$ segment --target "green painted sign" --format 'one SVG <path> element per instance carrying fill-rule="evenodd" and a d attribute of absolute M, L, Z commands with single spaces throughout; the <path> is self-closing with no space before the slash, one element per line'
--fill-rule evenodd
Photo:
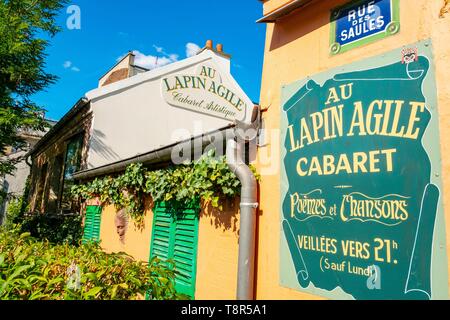
<path fill-rule="evenodd" d="M 424 42 L 306 79 L 283 88 L 282 145 L 282 231 L 280 277 L 281 285 L 332 298 L 379 299 L 420 299 L 447 298 L 447 264 L 440 175 L 441 166 L 436 91 L 430 42 Z"/>

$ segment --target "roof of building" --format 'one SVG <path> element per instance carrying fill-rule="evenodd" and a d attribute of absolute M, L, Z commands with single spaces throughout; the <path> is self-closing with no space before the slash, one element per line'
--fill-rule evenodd
<path fill-rule="evenodd" d="M 217 55 L 217 51 L 213 50 L 207 50 L 201 49 L 201 51 L 196 55 L 183 60 L 177 61 L 170 64 L 153 69 L 147 72 L 141 73 L 129 78 L 121 80 L 103 87 L 96 88 L 86 93 L 86 97 L 90 100 L 96 99 L 134 86 L 147 81 L 158 78 L 169 73 L 174 73 L 185 68 L 190 65 L 194 65 L 211 59 L 211 57 L 216 56 L 226 57 L 225 53 Z"/>
<path fill-rule="evenodd" d="M 33 137 L 40 138 L 44 136 L 57 122 L 57 121 L 46 119 L 45 120 L 49 127 L 47 129 L 43 130 L 23 129 L 19 129 L 19 135 L 23 137 Z"/>
<path fill-rule="evenodd" d="M 28 152 L 27 155 L 28 156 L 35 154 L 39 149 L 42 146 L 46 143 L 61 130 L 64 126 L 66 124 L 84 108 L 90 102 L 85 98 L 81 98 L 69 111 L 69 112 L 65 114 L 61 120 L 57 122 L 52 127 L 38 142 L 33 148 L 33 149 Z"/>
<path fill-rule="evenodd" d="M 275 22 L 285 16 L 289 14 L 293 11 L 303 7 L 316 0 L 292 0 L 287 3 L 276 9 L 266 14 L 261 18 L 256 21 L 258 23 L 271 23 Z"/>
<path fill-rule="evenodd" d="M 148 81 L 160 78 L 167 74 L 172 74 L 185 69 L 191 66 L 213 59 L 225 73 L 229 73 L 229 56 L 221 52 L 222 45 L 216 50 L 205 50 L 210 48 L 204 48 L 196 55 L 186 59 L 145 72 L 139 73 L 133 76 L 110 84 L 102 87 L 96 88 L 86 93 L 84 97 L 79 100 L 61 120 L 54 125 L 51 129 L 35 146 L 26 156 L 31 156 L 35 154 L 56 135 L 62 131 L 69 121 L 70 121 L 78 114 L 96 103 L 98 100 L 123 91 Z M 238 90 L 242 90 L 232 76 L 229 80 Z"/>

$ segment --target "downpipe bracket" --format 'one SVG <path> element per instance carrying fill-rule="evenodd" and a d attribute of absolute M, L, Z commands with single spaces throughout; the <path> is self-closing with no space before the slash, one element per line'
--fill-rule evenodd
<path fill-rule="evenodd" d="M 254 209 L 257 209 L 259 207 L 259 203 L 240 203 L 241 208 L 242 206 L 246 207 L 250 207 Z"/>

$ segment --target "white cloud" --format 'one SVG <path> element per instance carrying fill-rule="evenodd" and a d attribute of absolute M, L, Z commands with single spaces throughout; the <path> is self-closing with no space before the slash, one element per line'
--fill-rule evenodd
<path fill-rule="evenodd" d="M 158 47 L 160 46 L 153 45 L 153 48 L 159 53 L 163 53 L 164 52 L 164 48 L 162 47 Z"/>
<path fill-rule="evenodd" d="M 74 72 L 79 72 L 81 71 L 78 67 L 74 65 L 72 61 L 65 61 L 63 65 L 63 66 L 65 69 L 69 69 Z"/>
<path fill-rule="evenodd" d="M 200 50 L 201 49 L 197 44 L 193 43 L 187 43 L 186 46 L 186 55 L 187 57 L 191 57 L 197 54 Z"/>
<path fill-rule="evenodd" d="M 178 59 L 178 55 L 172 54 L 171 54 L 167 56 L 162 56 L 147 55 L 136 50 L 132 52 L 135 54 L 135 64 L 138 66 L 143 67 L 149 69 L 154 69 L 158 67 L 164 66 L 177 61 Z"/>
<path fill-rule="evenodd" d="M 153 47 L 157 53 L 158 53 L 166 57 L 170 60 L 173 61 L 177 61 L 179 57 L 179 55 L 175 54 L 170 54 L 166 52 L 164 48 L 156 45 L 153 45 Z"/>
<path fill-rule="evenodd" d="M 166 52 L 164 48 L 157 45 L 152 46 L 156 53 L 157 54 L 148 54 L 148 55 L 137 50 L 133 51 L 135 55 L 135 63 L 136 65 L 150 70 L 167 65 L 174 62 L 178 61 L 179 55 L 174 53 L 170 53 Z M 188 57 L 196 54 L 200 50 L 199 46 L 193 43 L 188 43 L 186 46 L 186 53 Z M 125 54 L 117 58 L 117 61 L 119 61 L 127 55 Z"/>
<path fill-rule="evenodd" d="M 177 61 L 179 57 L 179 55 L 175 54 L 170 54 L 169 53 L 168 58 L 173 61 Z"/>

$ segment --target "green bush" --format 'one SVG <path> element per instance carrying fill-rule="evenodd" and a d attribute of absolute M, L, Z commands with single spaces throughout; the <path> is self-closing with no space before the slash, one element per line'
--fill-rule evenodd
<path fill-rule="evenodd" d="M 148 299 L 159 300 L 172 300 L 184 297 L 177 294 L 174 288 L 174 272 L 166 268 L 161 261 L 154 259 L 149 263 L 137 262 L 125 254 L 105 254 L 97 244 L 91 243 L 77 247 L 69 245 L 52 245 L 48 241 L 40 242 L 33 238 L 28 234 L 20 234 L 16 231 L 0 231 L 0 300 L 125 300 L 142 299 L 147 295 Z M 70 269 L 78 271 L 71 274 Z"/>
<path fill-rule="evenodd" d="M 21 232 L 24 233 L 29 232 L 31 236 L 40 240 L 47 240 L 51 243 L 56 244 L 62 244 L 67 243 L 73 245 L 78 245 L 83 236 L 82 221 L 82 215 L 55 215 L 39 214 L 35 214 L 24 217 L 21 223 Z"/>
<path fill-rule="evenodd" d="M 9 229 L 13 228 L 15 224 L 17 224 L 20 219 L 21 221 L 22 214 L 22 210 L 23 204 L 24 202 L 22 197 L 18 198 L 16 198 L 11 200 L 8 204 L 8 206 L 6 212 L 6 223 L 5 227 Z"/>
<path fill-rule="evenodd" d="M 80 242 L 83 234 L 82 225 L 82 215 L 58 215 L 40 214 L 38 213 L 25 215 L 23 211 L 24 203 L 23 197 L 11 201 L 8 206 L 6 220 L 5 229 L 11 230 L 19 226 L 22 233 L 30 233 L 32 237 L 41 240 L 47 240 L 52 243 L 57 244 L 61 244 L 66 243 L 76 245 Z"/>

